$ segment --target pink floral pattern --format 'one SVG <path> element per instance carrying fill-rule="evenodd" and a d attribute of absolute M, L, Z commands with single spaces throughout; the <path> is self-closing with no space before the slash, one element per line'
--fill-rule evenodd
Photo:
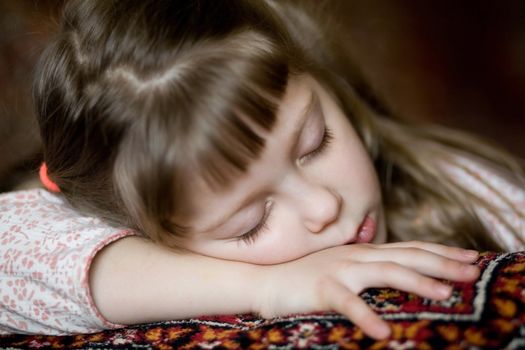
<path fill-rule="evenodd" d="M 97 252 L 106 245 L 119 238 L 134 234 L 128 230 L 120 230 L 109 226 L 94 218 L 82 216 L 69 207 L 62 198 L 40 189 L 0 194 L 0 334 L 13 333 L 43 333 L 50 334 L 83 333 L 118 327 L 106 321 L 97 310 L 91 297 L 88 282 L 90 263 Z"/>

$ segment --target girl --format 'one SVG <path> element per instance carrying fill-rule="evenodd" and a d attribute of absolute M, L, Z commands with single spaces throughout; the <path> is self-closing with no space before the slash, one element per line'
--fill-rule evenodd
<path fill-rule="evenodd" d="M 346 66 L 343 52 L 336 49 L 329 33 L 299 4 L 256 0 L 162 1 L 72 0 L 66 5 L 61 31 L 43 54 L 35 79 L 35 102 L 44 145 L 45 162 L 40 174 L 49 191 L 33 190 L 0 196 L 2 235 L 1 257 L 1 332 L 51 333 L 91 332 L 130 324 L 211 314 L 255 312 L 264 317 L 331 309 L 346 315 L 369 335 L 379 339 L 389 335 L 389 328 L 357 295 L 366 288 L 389 286 L 439 300 L 449 297 L 451 288 L 438 280 L 473 281 L 480 272 L 471 264 L 477 257 L 476 251 L 444 246 L 436 243 L 479 249 L 516 250 L 524 247 L 525 188 L 521 169 L 513 158 L 462 133 L 431 127 L 415 127 L 374 111 L 352 88 L 353 76 Z"/>

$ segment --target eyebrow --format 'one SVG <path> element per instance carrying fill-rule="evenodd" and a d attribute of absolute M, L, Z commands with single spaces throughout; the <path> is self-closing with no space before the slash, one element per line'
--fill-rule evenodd
<path fill-rule="evenodd" d="M 315 92 L 311 91 L 309 100 L 306 106 L 302 110 L 299 115 L 298 119 L 301 121 L 294 127 L 292 134 L 293 143 L 291 149 L 295 150 L 298 144 L 300 136 L 305 124 L 315 105 L 318 101 L 318 97 Z M 207 227 L 201 230 L 204 232 L 209 232 L 215 230 L 229 220 L 238 212 L 242 209 L 249 204 L 253 202 L 259 197 L 261 197 L 261 192 L 252 192 L 249 196 L 245 197 L 235 209 L 223 216 L 216 222 Z"/>

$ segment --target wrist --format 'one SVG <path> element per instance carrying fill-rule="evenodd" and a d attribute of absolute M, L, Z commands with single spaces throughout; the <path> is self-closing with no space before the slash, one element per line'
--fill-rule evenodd
<path fill-rule="evenodd" d="M 253 313 L 255 313 L 261 317 L 267 319 L 277 316 L 276 311 L 276 303 L 278 300 L 277 292 L 279 291 L 278 275 L 279 276 L 278 270 L 283 266 L 279 265 L 255 265 L 256 268 L 253 274 L 253 280 L 251 285 L 254 291 L 252 300 L 254 301 L 252 307 Z"/>

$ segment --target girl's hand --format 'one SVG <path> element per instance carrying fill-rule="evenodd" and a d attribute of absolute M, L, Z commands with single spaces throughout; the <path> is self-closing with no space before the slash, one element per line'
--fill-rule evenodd
<path fill-rule="evenodd" d="M 379 318 L 358 295 L 366 289 L 373 287 L 389 287 L 417 294 L 423 297 L 439 300 L 447 299 L 451 294 L 451 287 L 435 279 L 436 278 L 458 281 L 471 281 L 479 277 L 479 269 L 475 266 L 470 265 L 479 255 L 475 252 L 436 244 L 419 242 L 404 242 L 379 245 L 365 244 L 354 244 L 326 249 L 287 263 L 267 266 L 263 273 L 263 283 L 260 287 L 261 294 L 256 309 L 262 317 L 268 318 L 295 313 L 302 313 L 326 310 L 333 310 L 346 316 L 369 336 L 379 339 L 387 337 L 391 331 L 386 322 Z"/>

